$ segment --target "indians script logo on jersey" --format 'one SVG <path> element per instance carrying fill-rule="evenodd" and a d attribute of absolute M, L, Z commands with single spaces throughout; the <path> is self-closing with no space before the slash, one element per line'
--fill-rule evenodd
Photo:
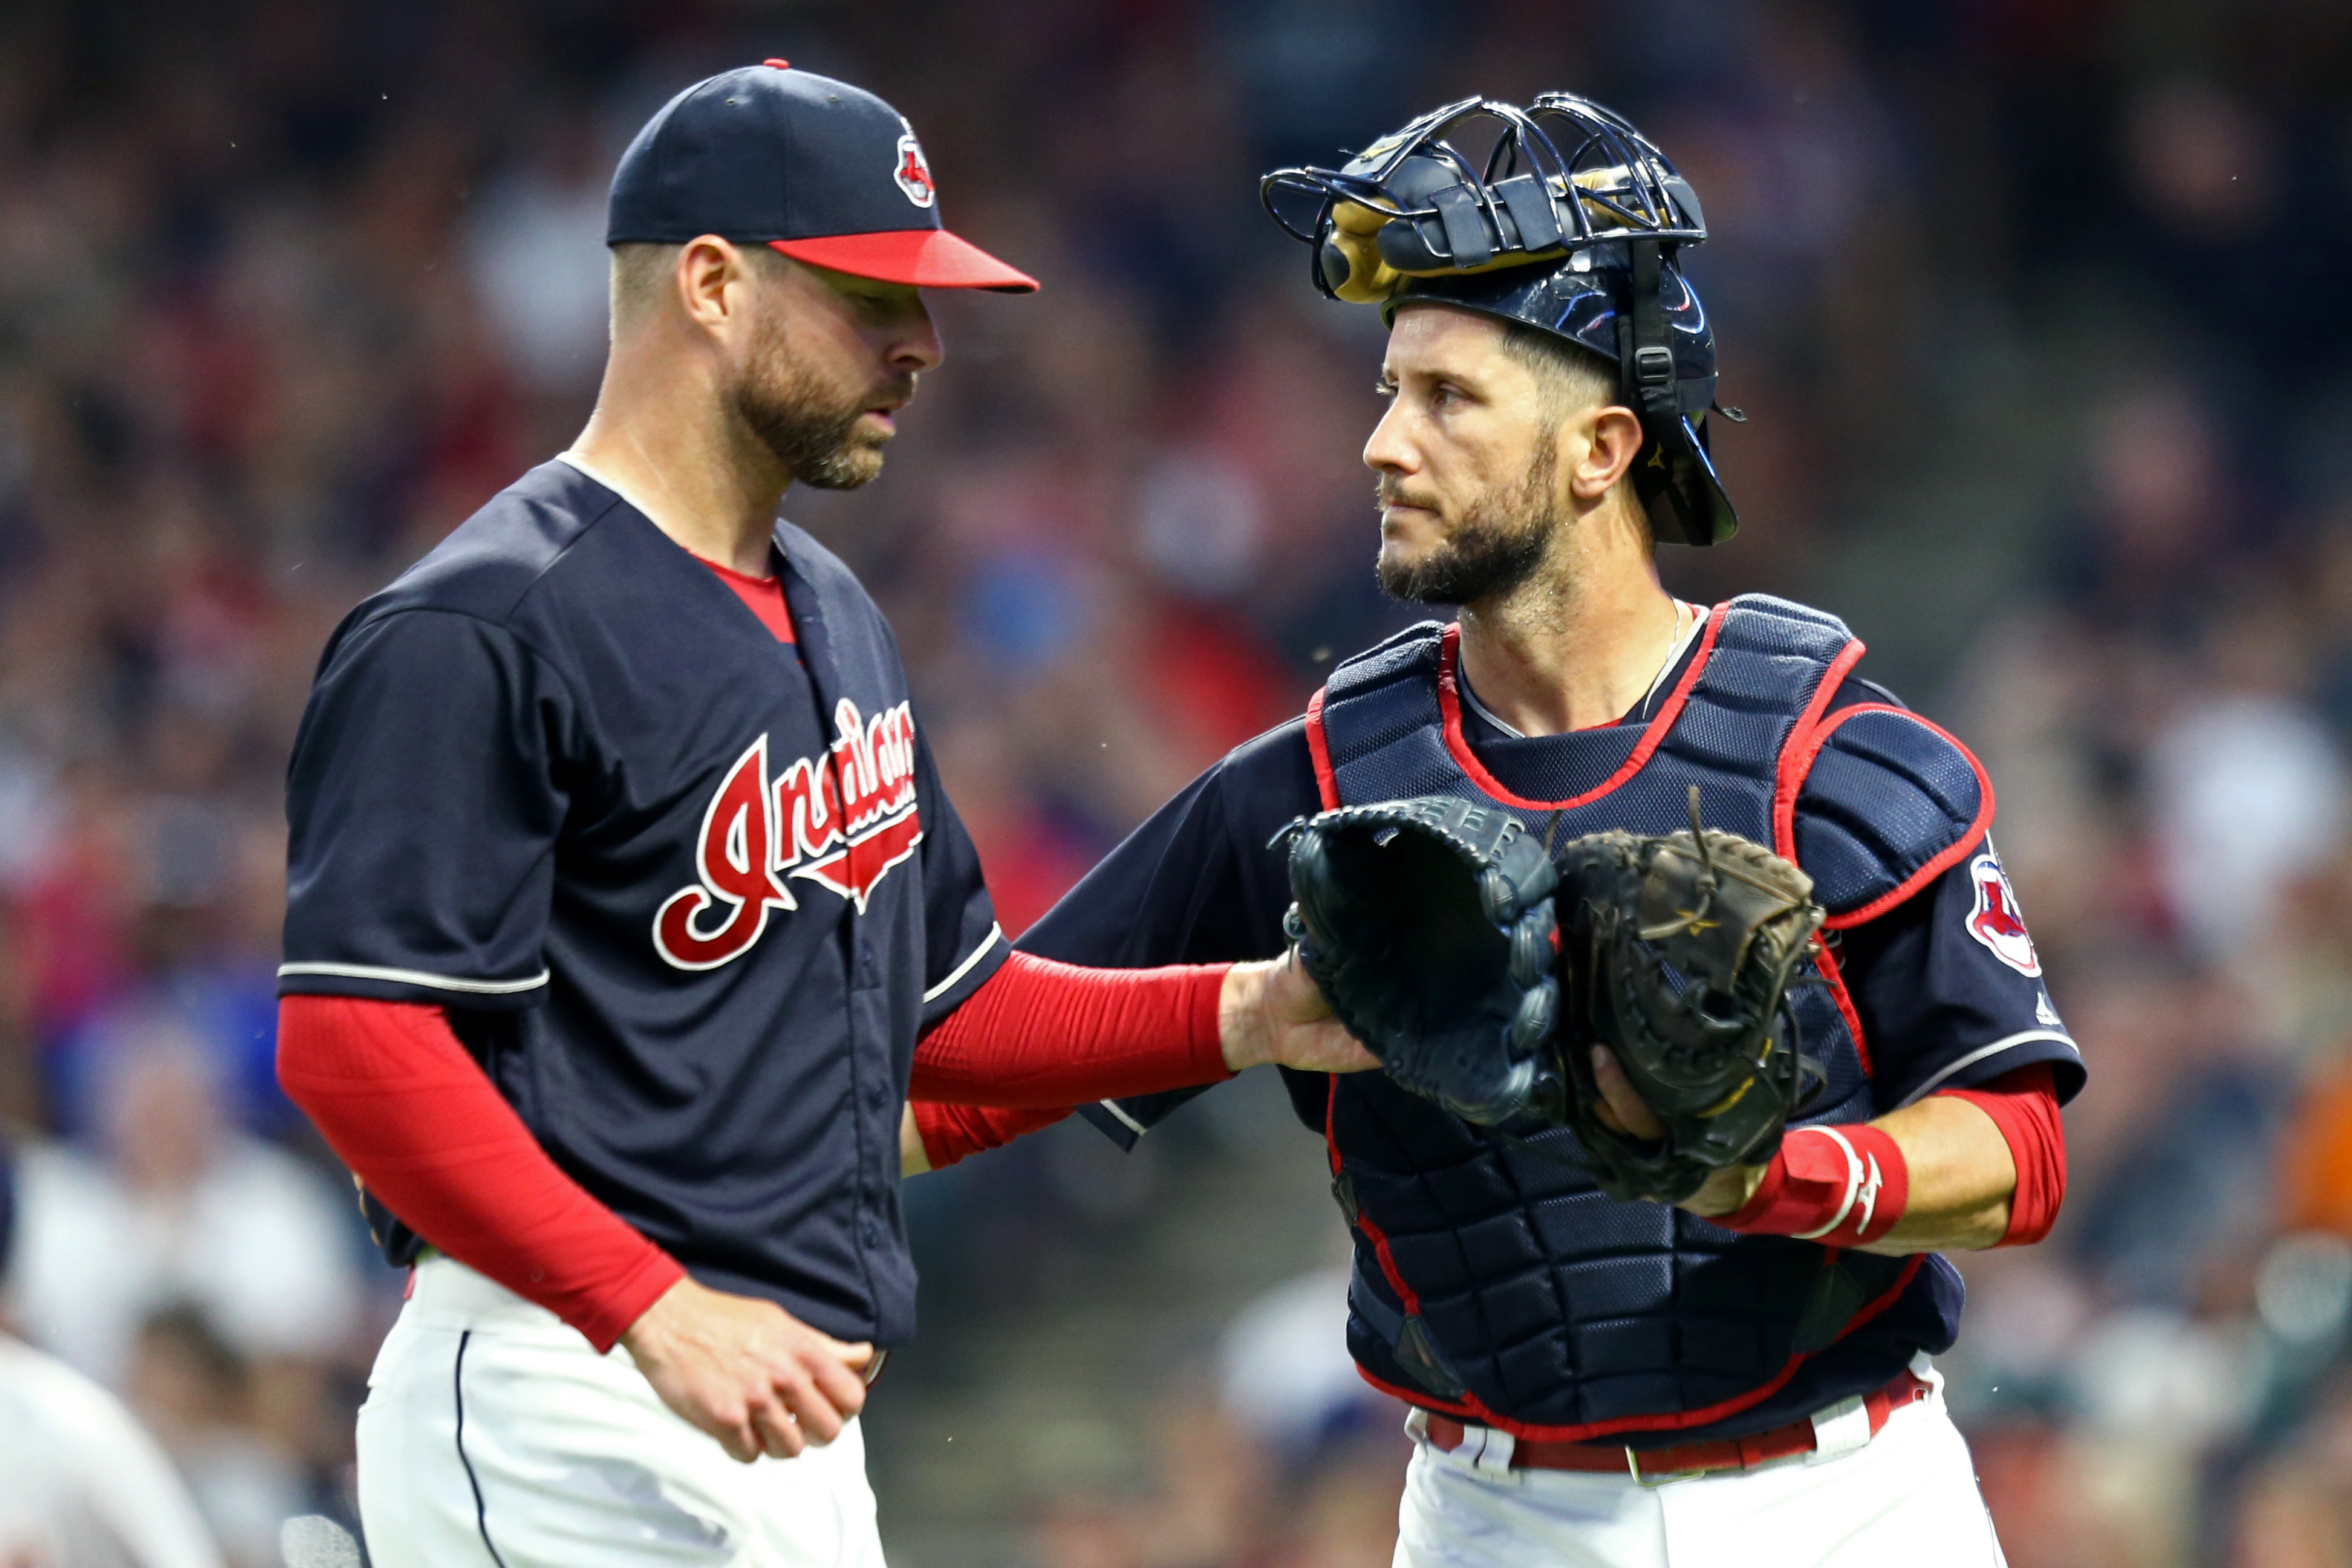
<path fill-rule="evenodd" d="M 1974 887 L 1974 907 L 1966 924 L 1969 934 L 2004 964 L 2032 977 L 2041 973 L 2037 951 L 2020 915 L 2015 895 L 1996 854 L 1989 850 L 1975 856 L 1969 866 Z"/>
<path fill-rule="evenodd" d="M 919 208 L 929 209 L 935 203 L 935 185 L 924 154 L 911 128 L 902 118 L 903 133 L 896 144 L 897 163 L 893 177 L 908 199 Z"/>
<path fill-rule="evenodd" d="M 868 720 L 845 697 L 835 709 L 838 737 L 825 755 L 797 759 L 771 778 L 767 736 L 761 734 L 730 768 L 707 809 L 696 847 L 697 881 L 665 899 L 653 923 L 654 944 L 664 960 L 681 969 L 702 970 L 722 966 L 748 951 L 763 933 L 771 910 L 798 907 L 789 879 L 806 879 L 854 902 L 860 914 L 886 873 L 910 856 L 923 838 L 914 781 L 914 724 L 906 701 Z"/>

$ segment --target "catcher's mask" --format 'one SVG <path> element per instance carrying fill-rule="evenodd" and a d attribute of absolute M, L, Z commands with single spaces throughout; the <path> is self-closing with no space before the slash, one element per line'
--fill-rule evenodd
<path fill-rule="evenodd" d="M 1381 138 L 1339 170 L 1312 166 L 1277 170 L 1262 177 L 1261 200 L 1285 232 L 1314 247 L 1313 280 L 1325 296 L 1346 302 L 1379 304 L 1389 320 L 1403 303 L 1442 302 L 1546 330 L 1616 364 L 1623 402 L 1640 416 L 1646 439 L 1631 474 L 1658 541 L 1696 545 L 1720 543 L 1737 532 L 1737 516 L 1712 466 L 1703 420 L 1715 401 L 1716 354 L 1705 311 L 1674 258 L 1678 248 L 1707 235 L 1696 194 L 1654 144 L 1613 111 L 1570 94 L 1540 95 L 1527 108 L 1472 98 L 1443 107 Z"/>

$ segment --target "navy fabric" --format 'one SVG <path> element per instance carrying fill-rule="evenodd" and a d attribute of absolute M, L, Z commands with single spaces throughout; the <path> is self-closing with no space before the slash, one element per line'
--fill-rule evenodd
<path fill-rule="evenodd" d="M 1725 1308 L 1731 1272 L 1703 1260 L 1681 1267 L 1686 1361 L 1675 1375 L 1600 1363 L 1646 1330 L 1617 1310 L 1633 1281 L 1660 1279 L 1662 1249 L 1727 1236 L 1680 1212 L 1610 1203 L 1575 1169 L 1572 1138 L 1549 1136 L 1567 1159 L 1496 1145 L 1410 1095 L 1378 1096 L 1371 1075 L 1339 1081 L 1352 1091 L 1335 1107 L 1329 1077 L 1285 1073 L 1301 1123 L 1320 1133 L 1328 1107 L 1343 1118 L 1342 1147 L 1360 1147 L 1374 1207 L 1400 1204 L 1400 1259 L 1439 1331 L 1465 1321 L 1460 1236 L 1498 1247 L 1492 1385 L 1517 1400 L 1571 1364 L 1582 1367 L 1599 1403 L 1664 1409 L 1727 1389 L 1763 1351 L 1755 1317 Z M 1303 723 L 1295 720 L 1237 749 L 1133 834 L 1022 940 L 1021 946 L 1071 962 L 1129 966 L 1268 956 L 1281 951 L 1287 868 L 1269 841 L 1285 821 L 1320 809 Z M 2080 1064 L 2037 974 L 2026 976 L 1968 933 L 1975 880 L 1963 863 L 1867 923 L 1832 936 L 1877 1074 L 1864 1090 L 1857 1063 L 1843 1066 L 1831 1100 L 1870 1115 L 1933 1089 L 1985 1082 L 2035 1061 L 2053 1063 L 2062 1098 L 2080 1085 Z M 1958 1316 L 1958 1280 L 1938 1267 L 1884 1314 L 1812 1362 L 1778 1397 L 1707 1428 L 1633 1440 L 1638 1444 L 1758 1430 L 1806 1413 L 1925 1347 L 1948 1343 Z M 1682 678 L 1692 652 L 1612 733 L 1518 738 L 1490 726 L 1465 704 L 1462 727 L 1474 756 L 1511 791 L 1539 800 L 1572 795 L 1631 751 L 1640 725 Z M 1559 1211 L 1559 1230 L 1632 1242 L 1633 1255 L 1593 1260 L 1561 1334 L 1556 1277 L 1528 1269 L 1527 1234 L 1516 1214 Z M 1086 1109 L 1088 1119 L 1124 1145 L 1199 1091 L 1184 1091 Z M 1414 628 L 1349 667 L 1370 676 L 1434 669 L 1429 631 Z M 1429 757 L 1403 716 L 1353 709 L 1341 721 L 1388 755 Z M 1415 1386 L 1387 1334 L 1357 1323 L 1350 1343 L 1373 1373 L 1400 1386 Z M 1874 684 L 1849 674 L 1829 702 L 1829 711 L 1895 700 Z M 1355 1292 L 1376 1314 L 1403 1315 L 1376 1265 Z M 1459 1177 L 1458 1203 L 1429 1207 L 1421 1166 Z M 1807 612 L 1790 632 L 1827 664 L 1826 617 Z M 1724 706 L 1754 706 L 1754 682 L 1728 672 L 1718 683 Z M 1813 986 L 1801 992 L 1810 1040 L 1828 996 Z M 1770 1310 L 1785 1312 L 1787 1280 L 1776 1276 Z M 1751 651 L 1780 658 L 1768 639 Z M 1726 628 L 1738 647 L 1748 630 Z"/>
<path fill-rule="evenodd" d="M 280 990 L 435 1003 L 559 1166 L 709 1285 L 773 1299 L 829 1333 L 893 1344 L 913 1331 L 914 1278 L 899 1209 L 898 1131 L 917 1036 L 971 994 L 1006 956 L 973 850 L 940 785 L 887 626 L 847 569 L 797 528 L 779 524 L 776 549 L 798 644 L 782 644 L 712 571 L 610 490 L 562 463 L 548 463 L 494 499 L 410 571 L 347 616 L 326 648 L 289 769 L 289 905 Z M 395 1263 L 415 1255 L 415 1235 L 388 1223 L 378 1233 Z"/>
<path fill-rule="evenodd" d="M 912 130 L 904 117 L 870 91 L 812 72 L 760 64 L 716 75 L 678 93 L 640 130 L 618 162 L 609 194 L 607 243 L 645 242 L 683 244 L 709 233 L 739 241 L 790 240 L 940 228 L 941 218 Z M 911 154 L 919 176 L 898 179 Z"/>

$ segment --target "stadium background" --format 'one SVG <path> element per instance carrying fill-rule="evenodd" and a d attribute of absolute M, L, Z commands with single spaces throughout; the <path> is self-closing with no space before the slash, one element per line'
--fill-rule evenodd
<path fill-rule="evenodd" d="M 1967 1260 L 1973 1301 L 1952 1391 L 2018 1568 L 2326 1564 L 2352 1560 L 2352 13 L 2332 0 L 1048 0 L 985 4 L 18 0 L 0 16 L 0 1117 L 24 1142 L 27 1217 L 9 1297 L 15 1325 L 122 1390 L 173 1451 L 236 1563 L 263 1568 L 288 1513 L 349 1514 L 349 1418 L 399 1281 L 370 1260 L 337 1169 L 269 1082 L 283 758 L 318 647 L 340 613 L 579 426 L 603 349 L 603 187 L 620 141 L 670 91 L 709 70 L 776 54 L 874 87 L 914 117 L 955 226 L 1045 279 L 1040 298 L 940 300 L 950 350 L 872 489 L 788 505 L 861 570 L 898 626 L 946 774 L 1016 926 L 1206 761 L 1298 707 L 1322 668 L 1398 620 L 1373 591 L 1365 434 L 1380 337 L 1370 314 L 1325 304 L 1254 200 L 1262 168 L 1338 152 L 1448 97 L 1571 88 L 1629 111 L 1696 183 L 1717 235 L 1692 261 L 1724 344 L 1724 396 L 1753 416 L 1720 444 L 1743 537 L 1664 563 L 1685 596 L 1769 588 L 1836 610 L 1875 648 L 1866 667 L 1980 748 L 2003 793 L 1999 835 L 2094 1084 L 2070 1115 L 2072 1198 L 2048 1246 Z M 907 1568 L 1346 1568 L 1386 1563 L 1402 1439 L 1337 1360 L 1340 1241 L 1310 1139 L 1262 1085 L 1231 1086 L 1127 1157 L 1074 1126 L 914 1186 L 927 1330 L 879 1388 L 870 1425 L 887 1541 Z"/>

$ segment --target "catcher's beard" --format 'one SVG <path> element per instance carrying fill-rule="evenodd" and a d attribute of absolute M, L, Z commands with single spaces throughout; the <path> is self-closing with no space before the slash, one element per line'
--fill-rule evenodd
<path fill-rule="evenodd" d="M 902 404 L 914 393 L 912 376 L 892 377 L 852 392 L 831 382 L 812 367 L 794 360 L 782 324 L 771 316 L 761 324 L 745 372 L 732 391 L 735 413 L 798 482 L 818 489 L 839 490 L 860 487 L 880 475 L 886 436 L 859 433 L 856 423 L 867 409 Z"/>
<path fill-rule="evenodd" d="M 1557 431 L 1542 431 L 1528 465 L 1516 482 L 1491 487 L 1467 506 L 1446 537 L 1412 561 L 1393 561 L 1383 553 L 1376 567 L 1381 587 L 1391 597 L 1403 601 L 1447 605 L 1476 604 L 1507 596 L 1532 580 L 1543 563 L 1557 523 Z M 1381 476 L 1375 499 L 1383 507 L 1404 497 L 1393 476 Z"/>

